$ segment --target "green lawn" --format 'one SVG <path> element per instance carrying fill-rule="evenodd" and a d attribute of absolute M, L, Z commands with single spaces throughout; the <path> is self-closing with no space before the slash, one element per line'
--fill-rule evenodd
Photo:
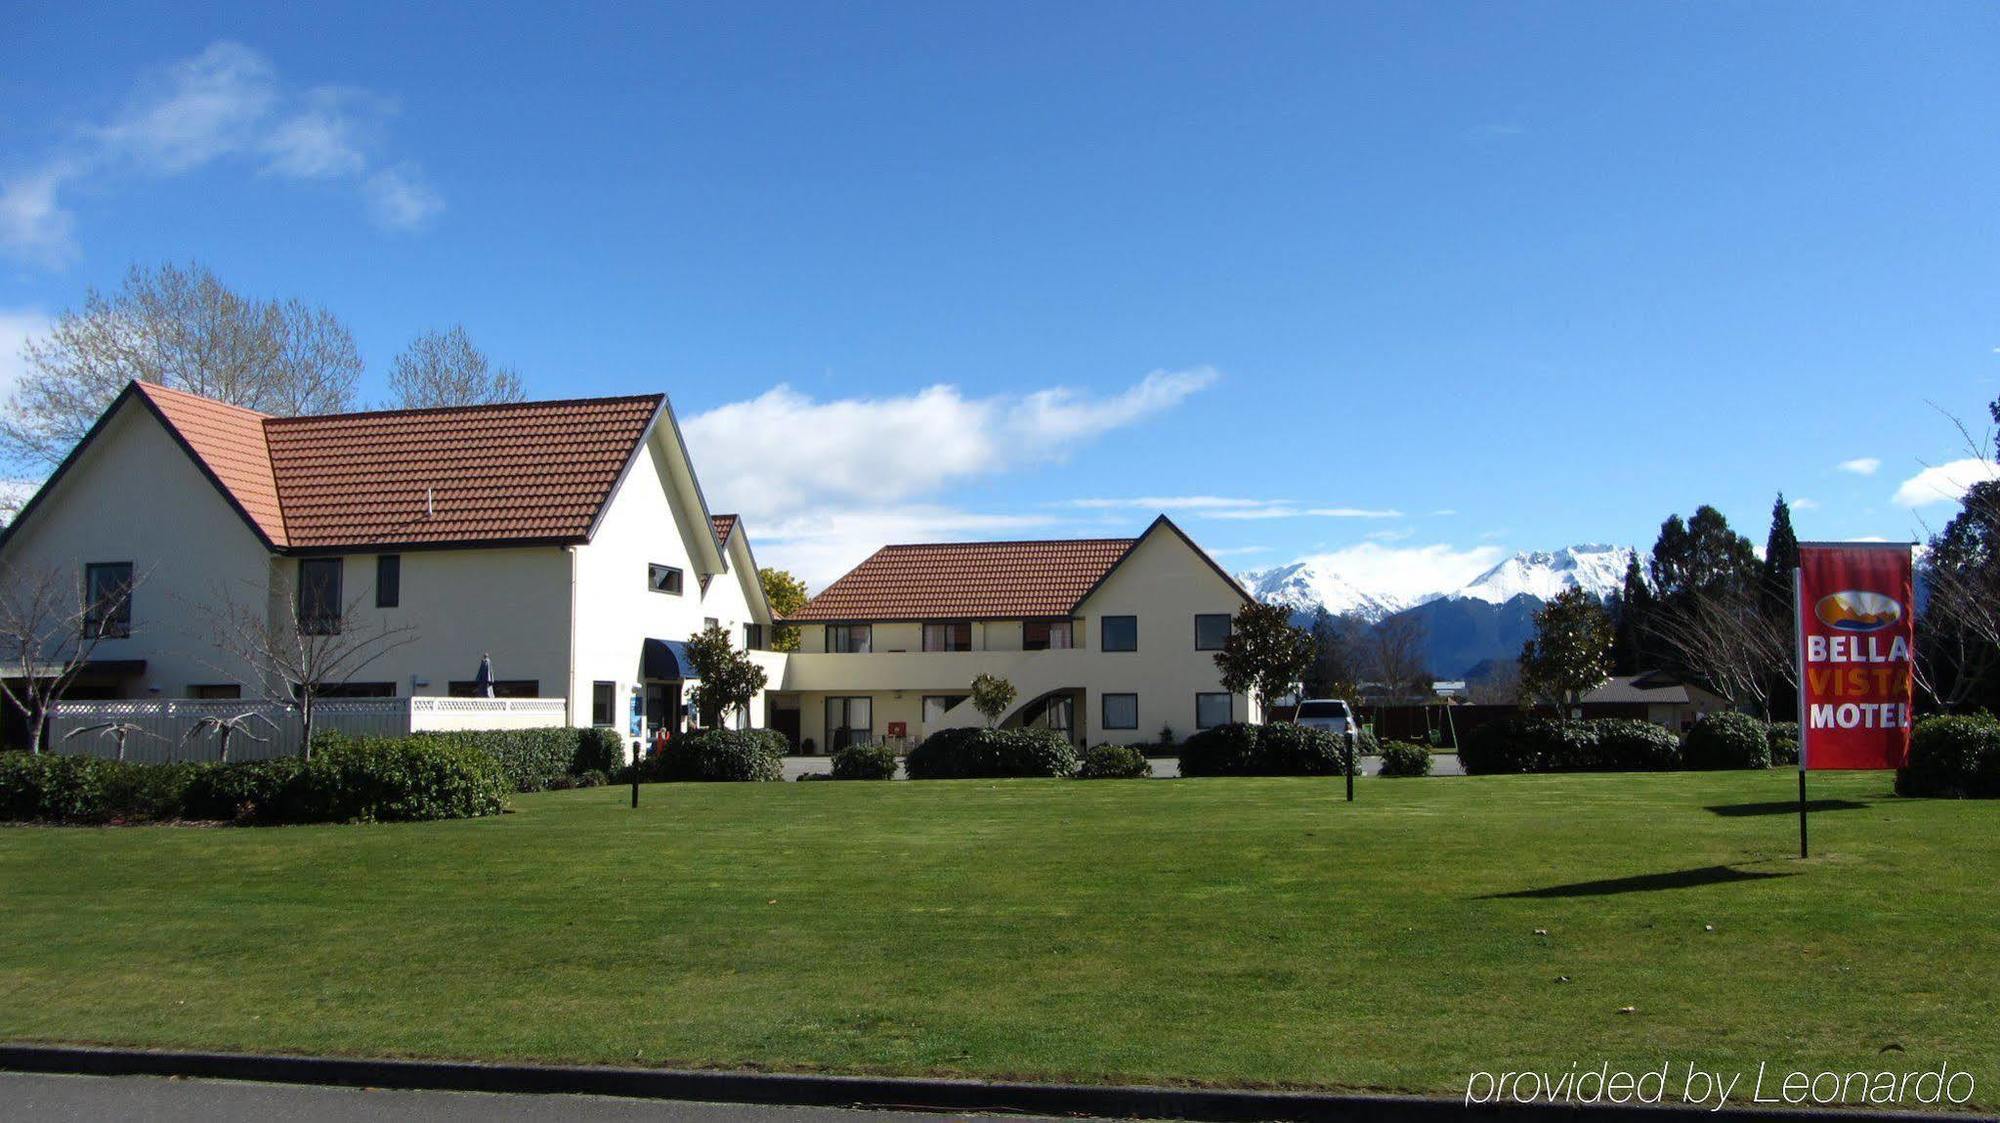
<path fill-rule="evenodd" d="M 1843 805 L 1814 814 L 1815 858 L 1797 862 L 1792 772 L 1363 780 L 1352 806 L 1324 779 L 648 786 L 636 813 L 620 788 L 517 797 L 517 813 L 486 821 L 373 827 L 0 829 L 0 1038 L 308 1052 L 1463 1092 L 1468 1068 L 1674 1065 L 1908 1068 L 1948 1061 L 1973 1070 L 1985 1105 L 2000 1082 L 2000 836 L 1995 803 L 1896 800 L 1881 774 L 1814 778 L 1814 795 Z"/>

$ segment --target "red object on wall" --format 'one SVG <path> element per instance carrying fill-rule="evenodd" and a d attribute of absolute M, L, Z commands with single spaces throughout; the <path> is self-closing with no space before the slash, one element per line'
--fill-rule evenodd
<path fill-rule="evenodd" d="M 907 723 L 900 721 L 892 721 L 887 723 L 887 735 L 891 737 L 903 737 L 907 736 Z"/>
<path fill-rule="evenodd" d="M 1901 768 L 1907 757 L 1912 730 L 1914 627 L 1915 612 L 1912 553 L 1908 544 L 1801 544 L 1795 593 L 1800 679 L 1801 768 L 1815 771 Z"/>

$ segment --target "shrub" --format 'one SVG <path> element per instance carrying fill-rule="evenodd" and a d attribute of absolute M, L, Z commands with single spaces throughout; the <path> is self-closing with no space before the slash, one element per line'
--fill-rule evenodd
<path fill-rule="evenodd" d="M 907 775 L 914 780 L 970 778 L 1045 777 L 1066 777 L 1076 774 L 1079 762 L 1076 748 L 1060 734 L 1046 729 L 992 729 L 954 728 L 934 733 L 909 752 L 903 764 Z"/>
<path fill-rule="evenodd" d="M 1601 751 L 1597 728 L 1593 722 L 1567 719 L 1538 720 L 1526 726 L 1524 731 L 1534 754 L 1534 771 L 1549 772 L 1577 772 L 1606 770 L 1607 765 Z"/>
<path fill-rule="evenodd" d="M 1081 779 L 1118 779 L 1147 778 L 1151 776 L 1150 764 L 1144 752 L 1136 746 L 1106 744 L 1094 745 L 1082 754 L 1077 776 Z"/>
<path fill-rule="evenodd" d="M 669 739 L 664 751 L 647 753 L 640 765 L 640 779 L 649 781 L 754 782 L 782 780 L 782 756 L 772 751 L 768 741 L 739 731 L 709 729 Z"/>
<path fill-rule="evenodd" d="M 327 749 L 304 764 L 281 797 L 281 816 L 288 821 L 392 822 L 466 818 L 500 813 L 511 786 L 507 769 L 489 753 L 471 746 L 421 735 L 399 740 L 378 740 Z"/>
<path fill-rule="evenodd" d="M 594 727 L 579 730 L 576 748 L 570 770 L 579 777 L 596 771 L 601 777 L 623 767 L 626 762 L 625 739 L 617 729 L 608 727 Z"/>
<path fill-rule="evenodd" d="M 1744 769 L 1765 769 L 1771 765 L 1771 750 L 1763 721 L 1745 714 L 1721 711 L 1704 715 L 1688 733 L 1683 745 L 1683 757 L 1687 768 L 1701 770 Z"/>
<path fill-rule="evenodd" d="M 1390 741 L 1383 745 L 1380 753 L 1382 762 L 1379 775 L 1387 777 L 1413 777 L 1430 775 L 1432 760 L 1430 749 L 1426 746 L 1406 742 Z"/>
<path fill-rule="evenodd" d="M 588 769 L 577 774 L 574 785 L 578 788 L 593 788 L 606 786 L 608 782 L 608 776 L 605 771 L 597 769 Z"/>
<path fill-rule="evenodd" d="M 790 740 L 781 732 L 766 728 L 743 731 L 749 736 L 763 745 L 767 751 L 780 758 L 791 754 L 792 748 Z"/>
<path fill-rule="evenodd" d="M 1772 765 L 1797 765 L 1799 760 L 1800 728 L 1798 722 L 1770 722 L 1767 727 L 1767 738 L 1770 750 Z"/>
<path fill-rule="evenodd" d="M 1288 723 L 1261 725 L 1233 723 L 1197 732 L 1181 746 L 1180 775 L 1184 776 L 1253 775 L 1342 775 L 1350 762 L 1344 740 L 1325 730 L 1312 729 Z"/>
<path fill-rule="evenodd" d="M 834 753 L 831 759 L 831 777 L 836 780 L 893 780 L 896 774 L 898 762 L 895 750 L 885 745 L 866 745 L 856 744 L 844 747 Z"/>
<path fill-rule="evenodd" d="M 1461 765 L 1467 774 L 1525 773 L 1542 770 L 1541 738 L 1537 726 L 1547 723 L 1545 719 L 1522 715 L 1498 719 L 1475 727 L 1462 738 L 1459 751 Z"/>
<path fill-rule="evenodd" d="M 2000 723 L 1990 713 L 1967 716 L 1934 716 L 1917 723 L 1907 764 L 1897 772 L 1896 791 L 1902 795 L 1953 798 L 2000 797 Z"/>
<path fill-rule="evenodd" d="M 513 791 L 538 792 L 557 785 L 564 779 L 592 769 L 609 772 L 624 765 L 625 743 L 615 729 L 558 726 L 531 729 L 438 731 L 415 734 L 409 739 L 473 749 L 486 753 L 499 763 Z M 342 747 L 376 741 L 382 738 L 355 738 L 334 729 L 316 731 L 313 739 L 314 755 Z"/>
<path fill-rule="evenodd" d="M 1640 719 L 1596 719 L 1588 723 L 1595 729 L 1597 748 L 1597 767 L 1602 770 L 1665 771 L 1680 768 L 1682 757 L 1680 739 L 1671 731 L 1653 722 Z"/>
<path fill-rule="evenodd" d="M 184 795 L 184 814 L 189 819 L 247 822 L 278 822 L 287 819 L 287 794 L 292 791 L 306 762 L 288 757 L 227 764 L 206 764 L 192 779 Z"/>
<path fill-rule="evenodd" d="M 1356 727 L 1356 752 L 1358 756 L 1376 756 L 1382 753 L 1382 746 L 1374 732 Z"/>

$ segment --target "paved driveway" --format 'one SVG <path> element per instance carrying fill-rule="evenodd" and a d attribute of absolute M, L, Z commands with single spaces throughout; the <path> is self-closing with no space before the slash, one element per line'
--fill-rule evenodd
<path fill-rule="evenodd" d="M 443 1123 L 509 1123 L 544 1120 L 583 1123 L 758 1123 L 933 1123 L 952 1118 L 992 1118 L 888 1111 L 723 1104 L 585 1096 L 377 1090 L 149 1077 L 103 1077 L 0 1073 L 0 1118 L 13 1123 L 95 1123 L 119 1120 L 143 1120 L 163 1123 L 383 1123 L 408 1119 Z"/>
<path fill-rule="evenodd" d="M 805 774 L 830 774 L 830 758 L 823 756 L 791 756 L 784 759 L 784 779 L 792 781 Z M 1440 753 L 1433 756 L 1433 776 L 1464 775 L 1456 754 Z M 1150 759 L 1153 777 L 1173 778 L 1178 776 L 1178 761 L 1171 757 Z M 1379 768 L 1379 757 L 1363 757 L 1363 773 L 1373 775 Z"/>

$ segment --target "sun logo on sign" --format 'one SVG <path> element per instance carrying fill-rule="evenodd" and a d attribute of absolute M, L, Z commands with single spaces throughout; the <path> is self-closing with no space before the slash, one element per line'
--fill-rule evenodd
<path fill-rule="evenodd" d="M 1858 590 L 1848 590 L 1830 594 L 1820 599 L 1815 606 L 1815 616 L 1828 627 L 1845 632 L 1875 632 L 1892 626 L 1900 620 L 1902 613 L 1901 604 L 1894 598 L 1880 593 Z"/>

